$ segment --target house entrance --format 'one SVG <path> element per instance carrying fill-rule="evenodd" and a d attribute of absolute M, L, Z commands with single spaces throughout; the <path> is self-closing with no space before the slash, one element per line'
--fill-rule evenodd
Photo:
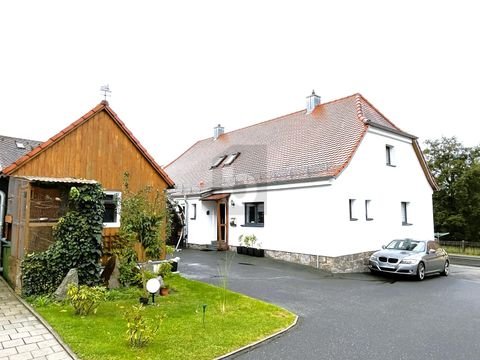
<path fill-rule="evenodd" d="M 218 250 L 228 250 L 228 203 L 227 198 L 222 198 L 224 199 L 217 200 L 217 238 Z"/>

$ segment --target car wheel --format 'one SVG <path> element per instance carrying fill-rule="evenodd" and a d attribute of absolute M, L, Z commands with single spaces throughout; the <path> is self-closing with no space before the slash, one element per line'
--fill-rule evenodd
<path fill-rule="evenodd" d="M 417 278 L 420 282 L 421 281 L 425 278 L 425 266 L 423 262 L 420 262 L 417 269 Z"/>
<path fill-rule="evenodd" d="M 444 269 L 442 273 L 442 275 L 447 276 L 449 275 L 449 262 L 450 261 L 446 260 L 444 265 Z"/>

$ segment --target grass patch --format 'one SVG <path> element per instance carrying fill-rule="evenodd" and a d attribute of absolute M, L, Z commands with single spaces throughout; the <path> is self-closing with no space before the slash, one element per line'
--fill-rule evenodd
<path fill-rule="evenodd" d="M 451 246 L 441 246 L 450 254 L 469 255 L 476 256 L 480 256 L 480 247 L 465 247 L 463 250 L 461 247 Z"/>
<path fill-rule="evenodd" d="M 224 302 L 225 293 L 222 289 L 203 283 L 185 279 L 177 275 L 169 281 L 172 288 L 168 297 L 155 296 L 156 306 L 148 305 L 144 314 L 150 319 L 162 318 L 160 329 L 150 344 L 144 348 L 137 349 L 129 347 L 126 337 L 126 321 L 123 316 L 126 310 L 132 306 L 138 304 L 139 289 L 114 290 L 108 295 L 109 301 L 101 304 L 96 314 L 84 317 L 76 316 L 71 305 L 42 302 L 36 306 L 37 312 L 42 315 L 79 357 L 84 360 L 135 359 L 211 359 L 239 348 L 285 328 L 293 322 L 295 315 L 274 305 L 250 298 L 240 294 L 228 291 Z M 203 304 L 207 304 L 204 322 L 203 320 Z M 225 303 L 225 311 L 221 310 Z"/>

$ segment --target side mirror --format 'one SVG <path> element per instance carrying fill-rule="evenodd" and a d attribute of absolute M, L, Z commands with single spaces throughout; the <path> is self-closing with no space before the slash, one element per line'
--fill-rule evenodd
<path fill-rule="evenodd" d="M 385 249 L 387 247 L 384 245 L 382 245 L 382 249 Z"/>
<path fill-rule="evenodd" d="M 436 250 L 434 249 L 430 249 L 429 251 L 428 249 L 428 254 L 432 254 L 436 253 Z"/>

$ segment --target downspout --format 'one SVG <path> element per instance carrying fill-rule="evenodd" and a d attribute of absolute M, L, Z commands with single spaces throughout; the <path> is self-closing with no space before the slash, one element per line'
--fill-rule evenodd
<path fill-rule="evenodd" d="M 0 190 L 0 238 L 2 238 L 3 234 L 3 226 L 5 213 L 6 203 L 6 196 L 4 192 Z"/>
<path fill-rule="evenodd" d="M 185 240 L 184 244 L 185 248 L 186 248 L 188 244 L 189 228 L 189 206 L 186 195 L 184 195 L 185 212 L 184 213 L 185 218 L 184 223 L 184 228 L 185 230 L 183 235 L 184 235 Z"/>

